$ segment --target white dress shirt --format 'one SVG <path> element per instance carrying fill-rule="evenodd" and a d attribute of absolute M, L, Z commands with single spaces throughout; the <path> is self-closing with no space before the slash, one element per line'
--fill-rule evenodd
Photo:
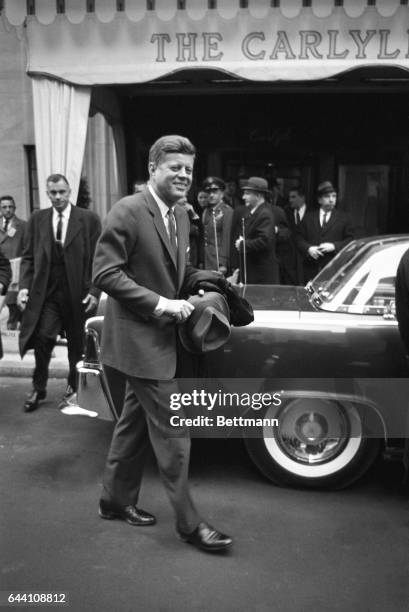
<path fill-rule="evenodd" d="M 328 223 L 331 217 L 331 211 L 324 211 L 321 207 L 320 212 L 320 225 L 322 228 L 324 221 L 324 216 L 327 215 L 326 218 L 326 223 Z"/>
<path fill-rule="evenodd" d="M 161 213 L 163 221 L 169 237 L 170 237 L 169 224 L 169 216 L 168 214 L 169 208 L 159 197 L 153 189 L 149 183 L 148 188 L 153 197 L 157 203 Z M 174 213 L 175 206 L 172 206 L 171 209 Z M 177 230 L 176 232 L 176 243 L 177 241 Z"/>
<path fill-rule="evenodd" d="M 304 203 L 299 209 L 295 209 L 294 212 L 294 217 L 295 223 L 297 222 L 296 213 L 298 212 L 300 222 L 302 221 L 306 211 L 306 206 Z"/>
<path fill-rule="evenodd" d="M 67 230 L 72 206 L 70 202 L 62 212 L 61 219 L 62 217 L 62 227 L 61 240 L 61 244 L 64 244 L 66 237 Z M 55 241 L 56 239 L 57 231 L 57 227 L 59 219 L 59 212 L 53 207 L 52 221 L 53 233 Z"/>

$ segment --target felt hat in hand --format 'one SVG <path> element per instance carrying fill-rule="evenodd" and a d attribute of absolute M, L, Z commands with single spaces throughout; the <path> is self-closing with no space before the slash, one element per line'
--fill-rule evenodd
<path fill-rule="evenodd" d="M 209 352 L 217 349 L 221 347 L 226 343 L 230 336 L 229 308 L 225 298 L 220 293 L 214 292 L 207 292 L 202 295 L 197 295 L 191 296 L 188 300 L 195 308 L 191 315 L 183 324 L 179 325 L 179 337 L 183 346 L 187 351 L 198 354 Z"/>

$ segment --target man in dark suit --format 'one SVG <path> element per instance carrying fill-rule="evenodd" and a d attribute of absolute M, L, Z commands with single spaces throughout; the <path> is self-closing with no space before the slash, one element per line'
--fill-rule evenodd
<path fill-rule="evenodd" d="M 0 198 L 0 210 L 2 217 L 0 224 L 0 246 L 8 260 L 14 260 L 21 257 L 24 241 L 24 235 L 26 222 L 15 215 L 16 205 L 13 197 L 9 195 L 5 195 Z M 9 310 L 9 315 L 7 323 L 7 329 L 16 330 L 21 319 L 21 312 L 16 304 L 18 284 L 14 278 L 7 294 L 5 302 Z M 13 262 L 13 267 L 15 271 L 19 272 L 19 266 L 18 262 Z M 12 277 L 19 277 L 16 273 Z"/>
<path fill-rule="evenodd" d="M 92 261 L 97 239 L 101 228 L 98 216 L 91 211 L 74 206 L 70 202 L 70 188 L 67 180 L 62 174 L 53 174 L 47 178 L 47 193 L 52 207 L 34 212 L 28 223 L 21 265 L 20 286 L 17 302 L 23 312 L 19 341 L 21 357 L 29 348 L 34 348 L 35 366 L 33 377 L 33 391 L 24 404 L 25 413 L 33 411 L 46 396 L 49 362 L 58 334 L 64 329 L 67 340 L 69 367 L 68 384 L 60 408 L 67 402 L 74 401 L 77 385 L 76 364 L 81 358 L 83 350 L 83 329 L 86 313 L 90 313 L 96 306 L 100 292 L 91 285 Z"/>
<path fill-rule="evenodd" d="M 157 519 L 137 506 L 146 455 L 150 440 L 158 463 L 160 474 L 176 516 L 176 529 L 182 540 L 210 552 L 227 549 L 232 539 L 217 531 L 202 520 L 191 499 L 188 484 L 188 470 L 190 451 L 189 430 L 184 426 L 171 426 L 170 394 L 179 391 L 175 378 L 177 367 L 177 324 L 186 320 L 194 309 L 191 303 L 179 297 L 182 285 L 196 270 L 188 265 L 189 221 L 186 212 L 175 204 L 188 192 L 191 185 L 195 153 L 195 149 L 188 139 L 180 136 L 164 136 L 154 143 L 149 152 L 149 183 L 142 193 L 122 198 L 109 212 L 95 253 L 94 270 L 94 283 L 108 294 L 101 348 L 102 362 L 124 373 L 127 382 L 124 406 L 115 428 L 106 463 L 99 509 L 100 516 L 105 519 L 120 519 L 137 526 L 153 525 Z"/>
<path fill-rule="evenodd" d="M 337 193 L 331 182 L 327 181 L 318 185 L 317 194 L 319 209 L 307 212 L 297 229 L 296 240 L 297 246 L 303 257 L 304 284 L 314 278 L 323 267 L 349 242 L 354 238 L 354 232 L 352 222 L 348 214 L 336 209 Z"/>
<path fill-rule="evenodd" d="M 267 180 L 260 177 L 250 177 L 242 187 L 243 191 L 243 198 L 247 211 L 244 221 L 244 229 L 235 242 L 235 246 L 242 259 L 241 273 L 241 281 L 252 284 L 279 284 L 279 274 L 278 261 L 275 250 L 276 244 L 276 235 L 274 218 L 270 205 L 266 203 L 266 197 L 269 192 Z"/>
<path fill-rule="evenodd" d="M 11 279 L 11 269 L 9 261 L 2 251 L 0 246 L 0 312 L 2 306 L 3 296 L 5 296 Z M 3 356 L 3 351 L 1 339 L 1 333 L 0 335 L 0 360 Z"/>
<path fill-rule="evenodd" d="M 304 277 L 303 270 L 303 258 L 296 246 L 296 235 L 297 229 L 304 217 L 307 209 L 306 208 L 305 194 L 303 188 L 300 186 L 289 189 L 289 206 L 285 208 L 285 213 L 290 231 L 290 239 L 280 245 L 279 253 L 281 280 L 282 284 L 289 285 L 302 285 Z"/>
<path fill-rule="evenodd" d="M 397 269 L 395 285 L 396 307 L 396 316 L 398 323 L 400 335 L 406 350 L 406 352 L 409 356 L 409 250 L 407 250 L 402 257 Z"/>

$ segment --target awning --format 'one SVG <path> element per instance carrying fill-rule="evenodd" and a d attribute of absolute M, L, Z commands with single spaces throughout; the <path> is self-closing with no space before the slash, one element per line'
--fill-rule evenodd
<path fill-rule="evenodd" d="M 273 7 L 271 0 L 250 0 L 246 3 L 235 0 L 217 0 L 215 9 L 208 9 L 208 0 L 157 0 L 153 3 L 137 0 L 99 0 L 93 4 L 95 12 L 86 12 L 90 5 L 83 0 L 67 0 L 59 5 L 66 11 L 57 15 L 55 0 L 35 0 L 36 15 L 26 16 L 27 0 L 10 0 L 5 3 L 5 14 L 11 23 L 18 23 L 25 19 L 28 48 L 28 73 L 45 75 L 81 85 L 142 83 L 186 69 L 216 69 L 243 79 L 258 81 L 297 80 L 310 80 L 326 78 L 357 68 L 369 66 L 383 66 L 409 68 L 409 7 L 403 0 L 379 0 L 375 4 L 366 0 L 344 0 L 343 6 L 335 6 L 334 0 L 311 0 L 311 7 L 301 0 L 286 0 Z M 148 11 L 147 5 L 156 7 Z"/>

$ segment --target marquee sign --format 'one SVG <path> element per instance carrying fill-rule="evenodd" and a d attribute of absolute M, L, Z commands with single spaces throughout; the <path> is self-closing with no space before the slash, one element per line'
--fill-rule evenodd
<path fill-rule="evenodd" d="M 185 69 L 215 68 L 245 79 L 261 81 L 292 80 L 309 80 L 329 77 L 358 67 L 371 66 L 396 66 L 409 69 L 409 8 L 403 5 L 390 17 L 381 16 L 375 7 L 368 7 L 362 15 L 356 18 L 348 16 L 342 7 L 337 8 L 326 18 L 317 17 L 309 8 L 304 8 L 296 18 L 286 18 L 278 9 L 271 9 L 266 18 L 260 19 L 242 10 L 231 20 L 209 11 L 201 20 L 193 20 L 181 10 L 170 20 L 162 20 L 153 12 L 136 22 L 129 19 L 126 14 L 118 14 L 111 22 L 103 23 L 90 14 L 81 23 L 72 23 L 59 14 L 51 24 L 43 25 L 34 18 L 28 18 L 27 37 L 29 58 L 28 71 L 33 74 L 44 74 L 80 85 L 142 83 Z"/>

